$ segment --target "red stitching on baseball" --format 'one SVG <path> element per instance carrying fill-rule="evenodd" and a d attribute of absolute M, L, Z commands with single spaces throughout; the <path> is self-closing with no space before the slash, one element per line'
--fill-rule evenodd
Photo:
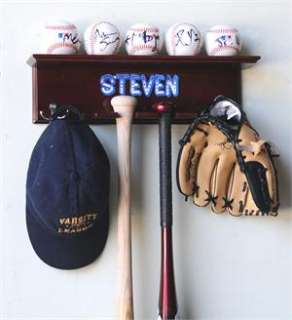
<path fill-rule="evenodd" d="M 214 33 L 238 33 L 238 30 L 236 29 L 216 29 L 214 30 L 210 30 L 207 32 Z"/>
<path fill-rule="evenodd" d="M 172 46 L 171 51 L 173 51 L 173 55 L 176 55 L 176 47 L 175 43 L 177 31 L 177 28 L 180 26 L 175 26 L 177 27 L 173 28 L 173 32 L 171 42 L 172 42 Z"/>
<path fill-rule="evenodd" d="M 134 45 L 133 48 L 135 50 L 149 49 L 153 49 L 154 47 L 155 46 L 147 45 Z"/>
<path fill-rule="evenodd" d="M 143 31 L 152 32 L 159 32 L 159 29 L 157 28 L 131 28 L 130 31 L 133 32 L 145 32 Z"/>
<path fill-rule="evenodd" d="M 89 43 L 90 49 L 90 53 L 93 54 L 94 52 L 94 32 L 96 28 L 97 24 L 97 23 L 93 25 L 91 30 L 90 32 Z"/>
<path fill-rule="evenodd" d="M 240 51 L 240 49 L 236 47 L 230 46 L 225 46 L 223 47 L 219 47 L 212 49 L 210 53 L 212 54 L 215 53 L 222 51 L 224 51 L 224 49 L 232 49 L 238 52 Z"/>
<path fill-rule="evenodd" d="M 56 43 L 52 45 L 47 49 L 47 53 L 53 53 L 54 50 L 60 48 L 65 48 L 63 47 L 69 48 L 73 48 L 75 50 L 75 54 L 77 52 L 77 48 L 71 44 L 65 44 L 67 43 L 62 44 L 58 43 Z"/>
<path fill-rule="evenodd" d="M 72 30 L 76 29 L 76 26 L 72 24 L 70 25 L 49 25 L 45 26 L 45 29 L 56 30 L 60 29 L 67 30 Z"/>

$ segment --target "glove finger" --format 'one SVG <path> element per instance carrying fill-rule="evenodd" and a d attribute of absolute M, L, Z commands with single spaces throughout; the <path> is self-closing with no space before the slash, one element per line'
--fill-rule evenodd
<path fill-rule="evenodd" d="M 191 137 L 189 142 L 185 144 L 181 150 L 178 158 L 177 171 L 177 182 L 180 192 L 187 196 L 193 194 L 195 190 L 197 171 L 197 164 L 201 155 L 202 150 L 205 146 L 206 140 L 206 134 L 202 131 L 196 130 Z"/>
<path fill-rule="evenodd" d="M 211 181 L 213 173 L 216 168 L 218 164 L 219 158 L 219 153 L 216 148 L 206 147 L 203 151 L 197 166 L 196 192 L 194 194 L 193 198 L 193 202 L 198 206 L 207 206 L 210 202 L 215 204 L 216 199 L 212 193 L 211 185 Z"/>
<path fill-rule="evenodd" d="M 255 203 L 251 192 L 249 188 L 250 187 L 247 187 L 248 191 L 247 194 L 247 198 L 244 210 L 243 211 L 243 215 L 248 216 L 261 216 L 262 214 L 262 213 L 259 209 Z"/>
<path fill-rule="evenodd" d="M 180 153 L 178 161 L 177 176 L 178 187 L 179 187 L 181 193 L 185 195 L 191 195 L 193 192 L 194 169 L 193 163 L 194 163 L 192 160 L 195 154 L 195 150 L 190 143 L 187 143 L 183 148 Z"/>
<path fill-rule="evenodd" d="M 228 211 L 231 215 L 238 216 L 242 215 L 244 210 L 246 206 L 247 197 L 248 193 L 248 186 L 245 175 L 241 172 L 240 168 L 238 163 L 236 163 L 231 173 L 229 183 L 229 188 L 225 206 Z"/>
<path fill-rule="evenodd" d="M 235 152 L 233 148 L 226 151 L 222 154 L 220 156 L 214 171 L 213 170 L 213 175 L 211 181 L 212 182 L 211 186 L 212 194 L 216 197 L 216 201 L 213 202 L 211 207 L 213 211 L 217 213 L 221 213 L 225 211 L 228 206 L 227 197 L 228 189 L 232 171 L 233 171 L 235 163 Z"/>
<path fill-rule="evenodd" d="M 194 203 L 199 206 L 207 206 L 210 202 L 215 212 L 222 212 L 219 204 L 217 208 L 218 197 L 216 192 L 221 188 L 224 188 L 224 182 L 225 184 L 225 193 L 227 188 L 227 184 L 224 180 L 224 174 L 221 176 L 223 170 L 228 168 L 228 164 L 226 160 L 230 160 L 235 158 L 235 152 L 232 153 L 233 148 L 230 144 L 230 149 L 224 147 L 229 144 L 227 138 L 223 132 L 213 125 L 209 125 L 209 128 L 207 136 L 207 140 L 200 159 L 198 163 L 197 178 L 196 182 L 197 186 L 196 194 L 194 196 Z M 229 172 L 232 170 L 229 167 Z"/>

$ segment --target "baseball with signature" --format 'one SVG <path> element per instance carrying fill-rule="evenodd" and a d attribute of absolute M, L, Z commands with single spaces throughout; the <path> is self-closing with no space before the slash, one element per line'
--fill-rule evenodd
<path fill-rule="evenodd" d="M 202 39 L 201 34 L 197 28 L 193 24 L 187 23 L 177 23 L 169 28 L 166 33 L 165 40 L 166 50 L 169 55 L 180 56 L 184 55 L 189 56 L 193 56 L 199 54 L 202 46 Z"/>
<path fill-rule="evenodd" d="M 130 27 L 126 35 L 125 40 L 125 46 L 126 50 L 129 55 L 154 55 L 158 54 L 161 48 L 161 45 L 159 29 L 155 26 L 150 25 L 141 23 L 139 23 Z"/>
<path fill-rule="evenodd" d="M 75 54 L 79 51 L 80 47 L 80 39 L 79 34 L 77 28 L 73 23 L 63 20 L 50 20 L 45 23 L 41 32 L 41 42 L 40 49 L 41 53 L 48 54 Z"/>
<path fill-rule="evenodd" d="M 239 54 L 241 50 L 242 45 L 241 40 L 239 33 L 237 29 L 231 26 L 227 25 L 217 25 L 213 27 L 206 33 L 205 40 L 206 51 L 209 56 L 234 56 Z"/>
<path fill-rule="evenodd" d="M 121 38 L 120 33 L 116 26 L 108 22 L 99 22 L 90 25 L 86 30 L 84 34 L 84 44 L 85 50 L 87 54 L 106 55 L 111 55 L 117 53 L 120 47 L 121 43 Z"/>

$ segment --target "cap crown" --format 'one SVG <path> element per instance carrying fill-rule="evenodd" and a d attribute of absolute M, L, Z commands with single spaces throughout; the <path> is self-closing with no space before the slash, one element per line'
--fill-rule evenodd
<path fill-rule="evenodd" d="M 85 124 L 78 121 L 62 120 L 56 119 L 51 122 L 40 138 L 33 151 L 29 167 L 27 181 L 27 196 L 34 209 L 35 219 L 41 223 L 47 228 L 53 232 L 68 234 L 79 233 L 87 230 L 98 220 L 99 214 L 105 214 L 108 203 L 110 170 L 109 161 L 104 149 L 91 129 Z"/>

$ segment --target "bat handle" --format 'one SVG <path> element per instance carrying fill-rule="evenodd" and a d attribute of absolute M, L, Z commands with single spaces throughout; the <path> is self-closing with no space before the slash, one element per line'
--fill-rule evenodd
<path fill-rule="evenodd" d="M 161 235 L 161 270 L 159 302 L 159 319 L 165 320 L 176 319 L 178 309 L 177 306 L 173 258 L 172 237 L 172 181 L 171 176 L 172 172 L 171 167 L 171 134 L 172 112 L 172 105 L 164 103 L 159 103 L 154 106 L 154 109 L 160 114 L 159 131 L 159 146 L 160 168 L 160 213 Z"/>
<path fill-rule="evenodd" d="M 118 217 L 118 242 L 119 286 L 119 320 L 131 320 L 134 318 L 133 303 L 132 266 L 131 243 L 131 217 L 130 210 L 131 196 L 130 179 L 131 157 L 131 125 L 134 112 L 137 101 L 136 98 L 129 96 L 115 96 L 111 101 L 114 111 L 120 115 L 116 120 L 117 126 L 118 156 L 119 178 L 119 186 Z"/>
<path fill-rule="evenodd" d="M 161 270 L 160 283 L 159 306 L 159 319 L 165 320 L 176 319 L 178 310 L 177 305 L 175 284 L 172 243 L 172 231 L 171 227 L 162 227 L 161 232 Z"/>

